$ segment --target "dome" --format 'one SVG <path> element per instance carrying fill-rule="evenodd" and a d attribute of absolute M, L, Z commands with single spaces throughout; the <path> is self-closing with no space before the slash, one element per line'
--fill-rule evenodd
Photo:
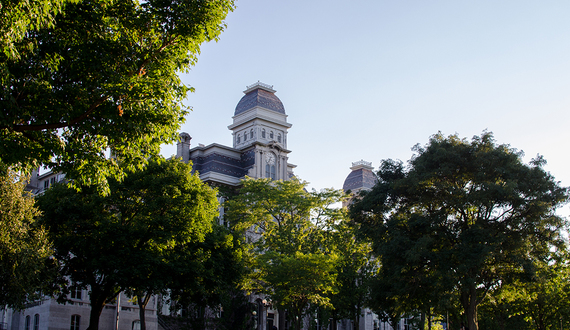
<path fill-rule="evenodd" d="M 239 102 L 236 107 L 234 115 L 240 114 L 248 110 L 258 106 L 283 114 L 285 114 L 284 106 L 279 98 L 274 94 L 276 91 L 272 89 L 272 86 L 258 82 L 246 88 L 245 94 Z"/>
<path fill-rule="evenodd" d="M 344 181 L 343 188 L 344 192 L 353 191 L 358 191 L 363 189 L 367 190 L 372 189 L 377 182 L 377 178 L 373 171 L 372 172 L 373 168 L 369 162 L 359 161 L 360 162 L 355 162 L 351 168 L 351 172 Z"/>

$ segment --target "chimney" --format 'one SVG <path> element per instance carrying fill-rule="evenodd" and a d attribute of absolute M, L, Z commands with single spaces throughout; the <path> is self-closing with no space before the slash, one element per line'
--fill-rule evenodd
<path fill-rule="evenodd" d="M 178 143 L 177 144 L 177 157 L 182 159 L 184 163 L 188 163 L 189 159 L 190 159 L 189 154 L 190 145 L 191 137 L 188 133 L 184 132 L 183 132 L 179 134 L 180 139 Z"/>

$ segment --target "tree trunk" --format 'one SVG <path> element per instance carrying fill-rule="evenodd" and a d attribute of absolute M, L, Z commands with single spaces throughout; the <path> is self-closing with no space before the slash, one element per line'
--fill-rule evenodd
<path fill-rule="evenodd" d="M 461 302 L 463 306 L 465 314 L 467 318 L 467 323 L 469 330 L 478 330 L 477 313 L 477 293 L 476 289 L 475 284 L 470 284 L 468 290 L 461 292 Z"/>
<path fill-rule="evenodd" d="M 356 306 L 355 310 L 354 319 L 354 325 L 353 329 L 355 330 L 359 330 L 360 318 L 360 306 Z"/>
<path fill-rule="evenodd" d="M 140 329 L 142 330 L 146 330 L 145 311 L 147 305 L 150 300 L 151 294 L 152 293 L 147 293 L 145 294 L 137 292 L 137 299 L 139 307 L 139 311 Z"/>
<path fill-rule="evenodd" d="M 424 329 L 425 329 L 426 314 L 425 312 L 421 312 L 420 316 L 420 320 L 419 329 L 423 330 Z"/>
<path fill-rule="evenodd" d="M 90 302 L 91 308 L 90 312 L 89 325 L 86 330 L 98 330 L 100 316 L 106 302 L 107 296 L 101 288 L 97 285 L 91 285 Z"/>
<path fill-rule="evenodd" d="M 278 327 L 280 330 L 284 330 L 286 327 L 286 311 L 282 309 L 280 309 L 278 310 L 279 318 Z"/>
<path fill-rule="evenodd" d="M 337 319 L 334 315 L 331 321 L 332 322 L 331 326 L 331 330 L 337 330 Z"/>
<path fill-rule="evenodd" d="M 89 325 L 86 330 L 98 330 L 100 316 L 103 309 L 105 305 L 104 300 L 94 299 L 92 297 L 91 302 L 91 308 L 90 312 Z"/>
<path fill-rule="evenodd" d="M 99 321 L 101 313 L 107 301 L 117 297 L 117 296 L 122 291 L 114 292 L 118 289 L 111 287 L 110 289 L 108 285 L 90 284 L 90 301 L 91 307 L 90 314 L 89 325 L 86 330 L 98 330 L 99 325 Z"/>

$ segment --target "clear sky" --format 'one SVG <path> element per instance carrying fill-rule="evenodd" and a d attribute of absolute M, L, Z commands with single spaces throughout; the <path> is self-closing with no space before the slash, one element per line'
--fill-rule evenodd
<path fill-rule="evenodd" d="M 411 147 L 418 143 L 426 144 L 430 136 L 438 132 L 469 138 L 486 130 L 493 132 L 498 143 L 505 143 L 525 152 L 525 162 L 541 153 L 548 162 L 546 168 L 565 186 L 570 185 L 569 147 L 570 128 L 570 1 L 436 1 L 372 0 L 368 1 L 298 0 L 238 0 L 236 9 L 226 18 L 227 27 L 218 41 L 203 45 L 197 65 L 183 77 L 184 82 L 197 90 L 185 102 L 193 108 L 181 130 L 192 135 L 192 145 L 216 143 L 232 145 L 232 135 L 226 127 L 232 123 L 233 112 L 247 85 L 260 81 L 274 86 L 292 125 L 288 135 L 289 162 L 297 165 L 295 174 L 310 183 L 311 188 L 341 188 L 353 162 L 363 159 L 377 167 L 382 159 L 391 158 L 406 161 L 412 156 Z M 175 146 L 163 146 L 163 155 L 169 156 L 175 153 Z"/>

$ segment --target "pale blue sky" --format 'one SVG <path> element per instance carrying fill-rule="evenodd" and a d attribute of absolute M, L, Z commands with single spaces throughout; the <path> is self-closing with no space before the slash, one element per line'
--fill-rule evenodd
<path fill-rule="evenodd" d="M 218 42 L 204 45 L 197 65 L 182 79 L 197 90 L 186 101 L 193 109 L 182 129 L 192 136 L 192 145 L 216 143 L 231 145 L 231 133 L 226 127 L 232 123 L 232 115 L 245 87 L 259 80 L 274 86 L 293 125 L 288 134 L 291 163 L 298 165 L 295 173 L 316 189 L 328 187 L 341 188 L 352 162 L 364 159 L 377 167 L 382 159 L 391 158 L 407 161 L 412 154 L 411 147 L 418 143 L 425 144 L 430 136 L 440 131 L 447 135 L 455 133 L 470 138 L 486 130 L 492 131 L 498 143 L 506 143 L 526 153 L 525 162 L 541 153 L 548 162 L 546 169 L 565 185 L 570 185 L 569 148 L 570 124 L 570 1 L 404 1 L 238 0 L 236 9 L 226 20 L 227 28 Z M 162 153 L 168 156 L 175 153 L 175 146 L 165 146 Z"/>

